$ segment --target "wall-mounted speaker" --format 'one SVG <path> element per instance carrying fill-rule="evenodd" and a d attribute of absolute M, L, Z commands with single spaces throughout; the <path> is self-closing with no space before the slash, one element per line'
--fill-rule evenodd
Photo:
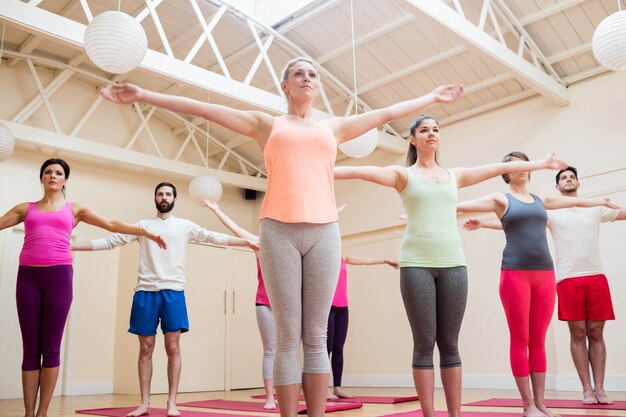
<path fill-rule="evenodd" d="M 245 200 L 256 200 L 257 196 L 257 191 L 255 190 L 248 189 L 244 189 L 244 196 Z"/>

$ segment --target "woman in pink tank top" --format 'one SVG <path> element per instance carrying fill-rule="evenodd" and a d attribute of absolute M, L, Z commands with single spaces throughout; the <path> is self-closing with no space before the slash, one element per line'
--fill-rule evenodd
<path fill-rule="evenodd" d="M 64 327 L 72 300 L 72 258 L 70 250 L 70 239 L 73 228 L 81 221 L 115 232 L 146 236 L 165 248 L 165 244 L 160 237 L 150 233 L 145 229 L 102 217 L 86 206 L 65 201 L 65 185 L 70 173 L 70 166 L 63 159 L 54 158 L 44 162 L 40 169 L 40 180 L 45 194 L 39 201 L 19 204 L 0 217 L 0 231 L 24 222 L 25 234 L 23 247 L 19 259 L 19 266 L 16 287 L 16 302 L 23 344 L 22 378 L 25 413 L 25 417 L 45 416 L 53 394 L 58 376 L 60 363 L 60 349 Z M 40 398 L 37 414 L 35 409 L 38 393 Z"/>
<path fill-rule="evenodd" d="M 296 58 L 287 63 L 281 76 L 281 88 L 287 100 L 287 113 L 278 117 L 261 111 L 243 111 L 187 98 L 152 92 L 131 84 L 115 85 L 100 92 L 103 97 L 117 103 L 127 104 L 141 101 L 173 111 L 202 117 L 255 140 L 262 150 L 267 170 L 267 190 L 260 214 L 260 261 L 278 332 L 274 377 L 282 417 L 296 417 L 299 394 L 302 384 L 310 417 L 323 417 L 330 367 L 326 346 L 327 320 L 340 268 L 340 237 L 337 221 L 333 175 L 337 145 L 355 138 L 386 123 L 415 113 L 432 104 L 455 101 L 461 94 L 462 88 L 451 85 L 439 87 L 424 96 L 350 117 L 332 117 L 326 120 L 316 119 L 312 106 L 318 96 L 320 85 L 319 74 L 313 61 L 307 58 Z M 303 363 L 300 367 L 300 343 L 303 347 Z"/>

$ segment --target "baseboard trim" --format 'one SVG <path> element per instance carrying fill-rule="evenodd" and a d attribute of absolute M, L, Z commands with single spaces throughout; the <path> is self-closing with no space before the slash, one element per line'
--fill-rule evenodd
<path fill-rule="evenodd" d="M 113 381 L 93 381 L 95 382 L 73 383 L 63 391 L 62 395 L 66 396 L 81 395 L 111 394 L 113 393 Z"/>
<path fill-rule="evenodd" d="M 343 375 L 342 382 L 344 386 L 357 387 L 413 387 L 412 375 Z M 463 377 L 463 387 L 475 389 L 517 389 L 512 375 L 472 375 L 465 374 Z M 558 391 L 581 391 L 581 385 L 577 375 L 564 375 L 560 376 L 548 374 L 546 378 L 546 389 Z M 605 378 L 605 389 L 609 391 L 626 392 L 626 375 L 610 375 Z M 438 374 L 435 380 L 435 386 L 439 388 L 442 386 Z"/>

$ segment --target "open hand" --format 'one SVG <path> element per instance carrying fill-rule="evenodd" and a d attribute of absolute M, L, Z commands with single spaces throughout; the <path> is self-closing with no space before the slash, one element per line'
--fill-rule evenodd
<path fill-rule="evenodd" d="M 388 265 L 392 267 L 397 270 L 398 268 L 399 270 L 400 265 L 398 261 L 385 260 L 384 262 Z"/>
<path fill-rule="evenodd" d="M 546 156 L 545 162 L 546 160 L 546 168 L 551 169 L 559 170 L 566 169 L 568 166 L 567 162 L 564 161 L 556 158 L 555 153 L 551 153 Z"/>
<path fill-rule="evenodd" d="M 603 197 L 604 202 L 604 206 L 605 206 L 612 209 L 619 210 L 621 209 L 621 207 L 610 201 L 611 200 L 607 197 Z"/>
<path fill-rule="evenodd" d="M 258 251 L 260 247 L 259 244 L 259 239 L 257 238 L 255 239 L 245 239 L 246 243 L 246 247 L 247 246 L 253 250 L 256 251 Z"/>
<path fill-rule="evenodd" d="M 100 95 L 104 98 L 115 103 L 122 104 L 131 104 L 142 100 L 142 89 L 134 84 L 115 84 L 110 87 L 105 88 L 100 91 Z"/>
<path fill-rule="evenodd" d="M 432 92 L 434 96 L 437 103 L 448 103 L 456 101 L 462 94 L 464 89 L 462 85 L 451 85 L 453 84 L 436 87 Z"/>
<path fill-rule="evenodd" d="M 163 249 L 167 249 L 167 245 L 161 236 L 152 234 L 151 233 L 147 235 L 147 237 L 155 242 Z"/>
<path fill-rule="evenodd" d="M 478 219 L 468 219 L 462 226 L 464 230 L 471 231 L 476 230 L 482 227 L 482 222 Z"/>
<path fill-rule="evenodd" d="M 202 204 L 204 205 L 213 211 L 215 211 L 219 210 L 219 206 L 218 205 L 215 201 L 205 198 L 202 199 Z"/>

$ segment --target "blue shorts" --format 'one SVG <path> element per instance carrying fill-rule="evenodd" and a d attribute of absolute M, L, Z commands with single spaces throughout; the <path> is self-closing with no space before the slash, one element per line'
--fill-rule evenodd
<path fill-rule="evenodd" d="M 129 332 L 141 336 L 151 336 L 156 335 L 158 323 L 160 319 L 161 325 L 161 329 L 163 333 L 181 331 L 181 333 L 188 332 L 189 326 L 184 291 L 163 290 L 159 291 L 139 291 L 135 292 L 131 311 Z"/>

